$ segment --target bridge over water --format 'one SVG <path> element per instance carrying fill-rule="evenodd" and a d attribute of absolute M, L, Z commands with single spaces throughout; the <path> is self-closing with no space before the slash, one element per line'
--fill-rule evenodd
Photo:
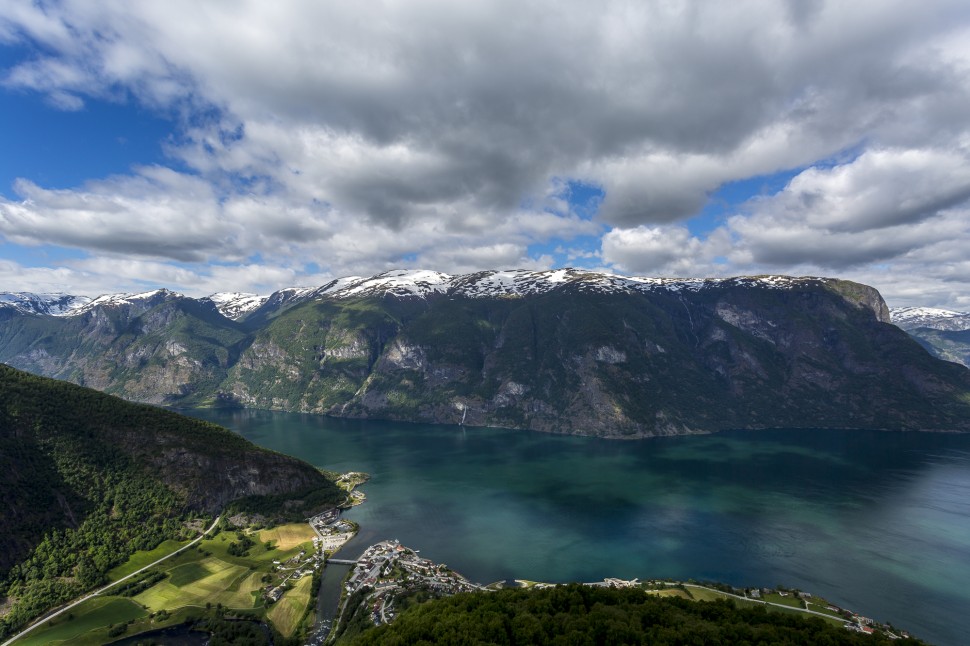
<path fill-rule="evenodd" d="M 327 558 L 326 563 L 340 564 L 349 565 L 356 565 L 357 561 L 355 560 L 344 559 L 332 558 Z"/>

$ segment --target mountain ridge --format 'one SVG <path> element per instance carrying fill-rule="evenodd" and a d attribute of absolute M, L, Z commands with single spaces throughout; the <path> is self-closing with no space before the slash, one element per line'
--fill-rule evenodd
<path fill-rule="evenodd" d="M 287 287 L 265 296 L 249 293 L 219 292 L 196 300 L 212 302 L 227 318 L 235 319 L 250 313 L 272 300 L 293 302 L 314 298 L 349 298 L 369 296 L 427 297 L 431 295 L 459 295 L 468 297 L 525 296 L 541 294 L 569 284 L 578 285 L 587 290 L 608 293 L 663 290 L 672 291 L 694 291 L 728 284 L 749 283 L 771 288 L 783 289 L 807 281 L 836 281 L 832 278 L 774 275 L 741 276 L 722 278 L 668 278 L 621 275 L 595 271 L 566 268 L 554 270 L 491 270 L 455 275 L 429 270 L 390 270 L 370 277 L 348 276 L 334 279 L 318 287 Z M 59 296 L 85 300 L 79 304 L 64 308 L 52 315 L 78 316 L 98 306 L 117 305 L 156 298 L 160 295 L 189 298 L 179 293 L 162 288 L 140 293 L 103 294 L 93 299 L 66 295 L 38 295 L 22 292 L 24 296 Z M 25 313 L 50 314 L 38 308 L 32 310 L 26 305 L 20 310 Z M 1 293 L 1 298 L 14 293 Z"/>
<path fill-rule="evenodd" d="M 246 297 L 249 309 L 229 319 L 211 298 L 194 299 L 164 290 L 134 298 L 107 299 L 63 317 L 12 314 L 0 323 L 0 359 L 20 368 L 81 383 L 136 400 L 173 405 L 226 405 L 407 421 L 495 426 L 618 437 L 638 437 L 740 428 L 833 426 L 869 428 L 954 430 L 970 427 L 970 372 L 938 361 L 890 322 L 890 311 L 876 289 L 836 278 L 770 276 L 711 279 L 644 278 L 568 269 L 550 271 L 490 271 L 454 276 L 438 272 L 396 270 L 370 277 L 346 277 L 318 287 L 281 290 L 264 299 Z"/>

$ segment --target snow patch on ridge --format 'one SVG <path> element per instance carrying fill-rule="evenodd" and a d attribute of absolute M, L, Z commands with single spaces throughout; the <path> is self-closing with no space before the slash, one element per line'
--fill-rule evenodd
<path fill-rule="evenodd" d="M 0 293 L 0 306 L 11 307 L 19 312 L 27 314 L 36 314 L 56 316 L 64 316 L 70 314 L 76 309 L 82 307 L 92 300 L 88 297 L 71 295 L 59 293 L 6 292 L 8 293 Z"/>
<path fill-rule="evenodd" d="M 334 281 L 314 292 L 314 297 L 344 298 L 391 295 L 401 297 L 415 296 L 424 298 L 433 294 L 444 294 L 474 298 L 489 297 L 516 297 L 541 294 L 569 286 L 583 292 L 610 293 L 640 293 L 662 290 L 670 292 L 693 291 L 724 285 L 752 285 L 776 289 L 786 289 L 809 280 L 825 280 L 774 276 L 763 276 L 720 279 L 628 277 L 607 273 L 566 268 L 546 271 L 512 270 L 496 270 L 456 276 L 425 270 L 394 270 L 369 278 L 351 277 Z"/>
<path fill-rule="evenodd" d="M 256 309 L 268 300 L 269 296 L 261 296 L 256 294 L 250 293 L 218 292 L 205 298 L 212 302 L 220 313 L 228 318 L 235 320 Z"/>
<path fill-rule="evenodd" d="M 944 309 L 924 307 L 903 307 L 890 309 L 890 316 L 893 323 L 905 329 L 928 328 L 949 331 L 960 331 L 970 329 L 970 313 L 960 312 Z"/>
<path fill-rule="evenodd" d="M 75 308 L 65 314 L 69 316 L 80 315 L 90 311 L 98 307 L 116 307 L 126 305 L 131 305 L 143 303 L 156 298 L 169 296 L 173 298 L 183 298 L 183 295 L 166 289 L 158 289 L 145 292 L 132 294 L 107 294 L 99 296 L 80 307 Z"/>
<path fill-rule="evenodd" d="M 211 302 L 224 316 L 236 320 L 264 307 L 274 311 L 308 300 L 317 300 L 391 296 L 401 298 L 426 298 L 432 296 L 475 298 L 517 298 L 566 289 L 584 293 L 619 294 L 662 292 L 695 292 L 706 289 L 729 286 L 754 286 L 769 289 L 787 289 L 811 282 L 822 283 L 832 279 L 807 277 L 765 276 L 722 278 L 668 278 L 625 276 L 610 273 L 569 268 L 542 271 L 520 270 L 491 270 L 461 275 L 452 275 L 430 270 L 392 270 L 370 277 L 350 276 L 339 278 L 317 288 L 295 287 L 281 289 L 266 297 L 248 293 L 220 292 L 198 300 Z M 161 289 L 135 294 L 105 294 L 94 299 L 60 294 L 0 294 L 0 306 L 11 306 L 27 312 L 58 315 L 80 315 L 98 307 L 129 305 L 166 297 L 183 298 L 181 294 Z M 46 312 L 36 306 L 15 305 L 28 301 L 28 297 L 52 303 Z"/>
<path fill-rule="evenodd" d="M 389 294 L 397 296 L 416 296 L 423 297 L 435 293 L 444 293 L 450 287 L 451 275 L 429 270 L 393 270 L 368 278 L 353 277 L 340 286 L 342 279 L 338 279 L 329 293 L 338 298 L 343 298 L 379 294 Z"/>

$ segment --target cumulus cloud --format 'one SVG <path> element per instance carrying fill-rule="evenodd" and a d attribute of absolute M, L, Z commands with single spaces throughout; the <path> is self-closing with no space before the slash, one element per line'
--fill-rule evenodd
<path fill-rule="evenodd" d="M 0 0 L 0 42 L 28 44 L 31 55 L 0 74 L 3 87 L 43 93 L 54 106 L 75 111 L 87 101 L 133 101 L 178 117 L 178 131 L 166 145 L 175 169 L 140 168 L 123 177 L 95 179 L 81 187 L 40 187 L 26 179 L 17 185 L 19 200 L 0 201 L 0 234 L 20 244 L 52 243 L 87 250 L 94 257 L 131 257 L 146 263 L 232 262 L 242 267 L 276 267 L 278 280 L 313 275 L 299 268 L 313 264 L 326 273 L 364 273 L 409 263 L 453 271 L 497 265 L 547 266 L 552 259 L 529 253 L 530 245 L 601 234 L 600 260 L 620 271 L 690 275 L 808 267 L 828 273 L 903 259 L 964 234 L 957 215 L 970 195 L 967 155 L 970 145 L 970 10 L 962 0 L 938 0 L 918 7 L 905 0 L 789 2 L 746 0 L 731 3 L 438 1 L 356 3 L 291 0 L 224 3 Z M 751 203 L 708 236 L 692 236 L 684 226 L 725 183 L 803 168 L 782 192 Z M 593 221 L 572 209 L 562 186 L 566 179 L 599 186 L 604 198 Z M 848 162 L 819 164 L 847 152 L 856 155 Z"/>
<path fill-rule="evenodd" d="M 699 262 L 703 244 L 698 238 L 692 236 L 686 228 L 678 226 L 656 227 L 640 226 L 632 229 L 614 229 L 603 236 L 601 249 L 603 261 L 624 272 L 645 275 L 659 275 L 698 276 Z"/>
<path fill-rule="evenodd" d="M 963 210 L 955 209 L 970 197 L 970 160 L 961 150 L 869 150 L 850 162 L 829 168 L 810 168 L 797 175 L 778 194 L 753 199 L 747 213 L 732 216 L 726 227 L 735 240 L 734 259 L 767 266 L 782 267 L 807 263 L 839 269 L 892 259 L 942 241 L 967 238 L 968 226 Z"/>

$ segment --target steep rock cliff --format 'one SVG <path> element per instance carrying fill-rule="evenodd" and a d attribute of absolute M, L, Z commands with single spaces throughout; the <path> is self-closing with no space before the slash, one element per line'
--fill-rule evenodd
<path fill-rule="evenodd" d="M 970 427 L 970 371 L 936 360 L 890 322 L 888 307 L 874 288 L 836 279 L 773 276 L 684 280 L 626 277 L 573 270 L 482 272 L 459 277 L 433 272 L 389 272 L 375 277 L 340 279 L 318 289 L 283 290 L 235 321 L 220 315 L 211 304 L 169 295 L 153 306 L 118 315 L 95 301 L 80 315 L 60 317 L 18 315 L 0 324 L 0 359 L 21 367 L 84 382 L 134 399 L 187 404 L 219 404 L 410 421 L 488 425 L 615 437 L 635 437 L 739 428 L 836 426 L 899 429 L 964 429 Z"/>

